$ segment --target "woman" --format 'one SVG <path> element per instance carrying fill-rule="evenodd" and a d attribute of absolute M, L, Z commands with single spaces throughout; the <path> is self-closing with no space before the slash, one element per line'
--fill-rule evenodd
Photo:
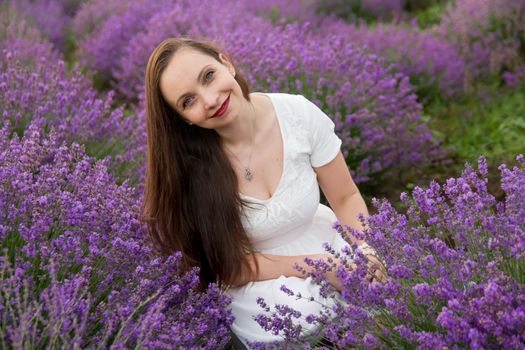
<path fill-rule="evenodd" d="M 232 328 L 242 341 L 272 341 L 280 338 L 266 332 L 254 321 L 253 316 L 263 311 L 256 303 L 256 297 L 264 297 L 268 304 L 288 304 L 304 314 L 320 312 L 319 302 L 298 301 L 279 290 L 282 284 L 306 297 L 321 301 L 318 288 L 294 268 L 295 263 L 306 267 L 304 257 L 317 259 L 328 257 L 322 245 L 326 241 L 339 248 L 347 244 L 331 227 L 335 220 L 361 230 L 358 214 L 368 215 L 365 203 L 352 179 L 340 149 L 341 141 L 335 134 L 333 122 L 311 102 L 300 95 L 250 93 L 247 84 L 228 56 L 208 44 L 187 39 L 168 39 L 159 44 L 148 61 L 145 84 L 148 140 L 148 162 L 143 211 L 151 238 L 158 248 L 167 254 L 182 250 L 187 266 L 200 266 L 202 286 L 215 281 L 234 298 L 231 307 L 236 320 Z M 319 203 L 319 185 L 333 210 Z M 327 276 L 335 288 L 339 287 L 337 277 Z M 373 278 L 383 280 L 384 272 L 380 271 Z M 371 254 L 370 261 L 378 262 Z"/>

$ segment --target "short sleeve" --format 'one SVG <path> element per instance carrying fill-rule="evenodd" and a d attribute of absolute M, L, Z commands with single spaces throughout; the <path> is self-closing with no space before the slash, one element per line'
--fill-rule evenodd
<path fill-rule="evenodd" d="M 340 149 L 342 142 L 340 138 L 335 133 L 335 124 L 326 114 L 313 103 L 301 95 L 305 107 L 304 111 L 305 115 L 304 117 L 307 122 L 307 126 L 309 134 L 309 138 L 311 147 L 310 162 L 313 167 L 319 167 L 327 164 L 336 157 Z"/>

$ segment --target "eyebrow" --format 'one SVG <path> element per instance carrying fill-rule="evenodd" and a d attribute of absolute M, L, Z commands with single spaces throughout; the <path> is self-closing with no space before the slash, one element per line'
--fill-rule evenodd
<path fill-rule="evenodd" d="M 202 81 L 203 76 L 205 71 L 206 71 L 208 67 L 212 66 L 211 64 L 207 64 L 207 65 L 203 67 L 199 74 L 197 78 L 197 82 Z M 186 97 L 190 93 L 185 93 L 177 100 L 176 104 L 179 105 L 182 99 Z"/>

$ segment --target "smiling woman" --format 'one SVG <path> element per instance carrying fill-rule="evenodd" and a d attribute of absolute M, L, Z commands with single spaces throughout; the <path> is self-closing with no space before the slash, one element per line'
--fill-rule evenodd
<path fill-rule="evenodd" d="M 247 84 L 226 54 L 208 44 L 188 39 L 166 39 L 150 55 L 146 76 L 146 99 L 148 146 L 148 161 L 143 208 L 143 216 L 148 225 L 148 231 L 155 245 L 167 255 L 179 249 L 183 253 L 187 266 L 199 266 L 202 286 L 215 281 L 234 299 L 231 306 L 235 319 L 232 329 L 245 344 L 255 341 L 271 342 L 282 338 L 264 331 L 257 323 L 254 316 L 262 312 L 257 302 L 257 297 L 265 297 L 267 304 L 286 304 L 306 315 L 320 313 L 319 302 L 330 304 L 334 300 L 324 300 L 319 293 L 319 288 L 294 267 L 297 263 L 307 269 L 304 258 L 327 259 L 322 243 L 327 242 L 337 249 L 349 245 L 331 227 L 336 219 L 356 229 L 362 229 L 358 214 L 368 215 L 367 208 L 352 178 L 340 151 L 341 141 L 334 132 L 334 123 L 319 108 L 302 96 L 279 93 L 250 93 Z M 312 300 L 297 300 L 280 291 L 282 284 Z M 310 336 L 319 329 L 300 319 L 301 336 Z M 334 211 L 319 203 L 319 185 Z M 341 287 L 335 275 L 328 278 L 336 289 Z M 374 278 L 384 280 L 384 272 L 378 272 Z M 371 262 L 378 262 L 373 255 L 369 255 Z"/>
<path fill-rule="evenodd" d="M 180 53 L 172 57 L 160 79 L 160 90 L 166 101 L 189 123 L 205 128 L 214 128 L 229 122 L 222 121 L 217 125 L 217 119 L 211 121 L 211 119 L 222 117 L 228 108 L 232 92 L 235 98 L 244 99 L 241 88 L 235 79 L 235 71 L 233 66 L 224 54 L 219 54 L 220 61 L 191 49 L 183 48 Z M 228 115 L 232 116 L 236 114 L 234 110 L 230 110 Z M 179 67 L 188 67 L 183 72 Z"/>

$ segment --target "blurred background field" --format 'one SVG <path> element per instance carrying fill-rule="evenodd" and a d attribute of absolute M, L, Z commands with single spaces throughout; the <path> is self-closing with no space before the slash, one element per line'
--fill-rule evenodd
<path fill-rule="evenodd" d="M 182 1 L 23 1 L 3 1 L 4 50 L 8 48 L 10 36 L 37 36 L 50 45 L 53 56 L 64 59 L 67 71 L 74 69 L 83 73 L 98 95 L 113 96 L 110 108 L 138 120 L 141 113 L 140 101 L 144 68 L 149 52 L 161 39 L 172 36 L 195 36 L 216 42 L 234 57 L 249 78 L 253 90 L 301 93 L 318 103 L 338 124 L 339 134 L 344 138 L 347 160 L 356 180 L 364 186 L 366 197 L 385 196 L 394 201 L 403 190 L 433 178 L 442 180 L 458 174 L 465 162 L 474 162 L 483 154 L 492 168 L 503 162 L 512 163 L 515 156 L 524 149 L 524 55 L 523 11 L 521 2 L 489 1 L 400 0 L 292 1 L 241 1 L 236 4 L 206 2 L 189 5 Z M 87 153 L 99 158 L 106 156 L 121 157 L 127 147 L 119 140 L 132 134 L 117 127 L 122 137 L 112 136 L 111 145 L 89 139 L 78 140 L 87 146 Z M 140 184 L 143 159 L 138 158 L 115 169 L 120 180 L 135 176 L 135 184 Z M 405 128 L 391 133 L 394 120 Z M 387 86 L 387 79 L 396 79 L 396 87 Z M 13 32 L 16 23 L 26 28 Z"/>
<path fill-rule="evenodd" d="M 164 261 L 144 241 L 143 229 L 138 219 L 145 168 L 144 73 L 148 55 L 159 42 L 167 37 L 186 36 L 209 40 L 228 52 L 247 78 L 253 91 L 300 93 L 314 102 L 334 120 L 347 163 L 368 204 L 375 198 L 385 198 L 396 208 L 404 208 L 401 193 L 460 177 L 467 162 L 475 166 L 482 155 L 487 162 L 488 192 L 502 202 L 510 195 L 501 183 L 500 164 L 521 166 L 515 156 L 525 153 L 525 0 L 248 0 L 230 1 L 208 0 L 2 0 L 0 24 L 0 105 L 2 109 L 0 175 L 2 189 L 0 200 L 3 218 L 0 231 L 5 256 L 2 261 L 2 292 L 0 300 L 2 348 L 94 347 L 98 344 L 160 348 L 200 344 L 211 349 L 227 345 L 231 315 L 224 309 L 228 301 L 213 285 L 206 291 L 199 290 L 195 271 L 180 272 L 180 255 Z M 518 274 L 523 272 L 523 246 L 518 245 L 516 258 Z M 174 282 L 159 273 L 160 265 L 181 277 Z M 515 234 L 523 238 L 523 225 L 518 221 Z M 522 298 L 523 279 L 517 292 Z M 370 205 L 373 214 L 381 209 Z"/>

